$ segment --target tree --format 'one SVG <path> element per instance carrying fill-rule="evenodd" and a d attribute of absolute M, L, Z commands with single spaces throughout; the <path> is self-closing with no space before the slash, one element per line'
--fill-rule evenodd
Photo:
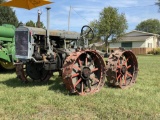
<path fill-rule="evenodd" d="M 160 11 L 160 0 L 159 0 L 155 3 L 159 8 Z"/>
<path fill-rule="evenodd" d="M 15 14 L 15 10 L 14 12 L 13 9 L 9 7 L 0 6 L 0 25 L 5 24 L 11 24 L 15 26 L 16 28 L 18 25 L 18 20 Z M 0 4 L 6 1 L 4 0 L 0 0 Z"/>
<path fill-rule="evenodd" d="M 97 33 L 98 33 L 99 37 L 103 37 L 105 41 L 107 49 L 108 52 L 108 42 L 109 38 L 112 40 L 118 40 L 124 33 L 127 28 L 128 28 L 126 19 L 124 14 L 120 14 L 118 13 L 118 9 L 111 7 L 107 7 L 109 8 L 104 8 L 100 14 L 100 18 L 99 19 L 95 24 Z"/>
<path fill-rule="evenodd" d="M 136 30 L 148 32 L 158 34 L 160 34 L 160 21 L 157 19 L 149 19 L 144 21 L 143 21 L 136 26 Z"/>
<path fill-rule="evenodd" d="M 90 43 L 94 43 L 99 41 L 101 39 L 98 33 L 98 25 L 97 20 L 93 20 L 95 21 L 91 21 L 89 25 L 92 29 L 93 28 L 95 38 L 94 36 L 94 38 L 91 42 L 90 40 Z"/>
<path fill-rule="evenodd" d="M 26 26 L 33 27 L 37 27 L 37 22 L 35 23 L 31 20 L 27 22 L 26 21 Z M 42 23 L 44 22 L 40 22 L 40 28 L 45 28 L 44 24 Z"/>
<path fill-rule="evenodd" d="M 35 27 L 35 23 L 31 20 L 27 22 L 26 25 L 27 26 L 31 27 Z"/>

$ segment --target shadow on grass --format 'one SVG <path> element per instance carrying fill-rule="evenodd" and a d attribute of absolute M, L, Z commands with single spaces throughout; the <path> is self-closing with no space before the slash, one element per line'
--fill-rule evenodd
<path fill-rule="evenodd" d="M 105 82 L 104 86 L 102 87 L 107 88 L 119 89 L 119 87 L 118 86 L 114 86 L 110 84 L 107 82 Z"/>
<path fill-rule="evenodd" d="M 49 88 L 49 90 L 59 92 L 65 94 L 63 95 L 68 95 L 69 94 L 65 87 L 65 84 L 63 84 L 62 79 L 63 78 L 59 76 L 57 77 L 56 77 L 52 84 Z"/>
<path fill-rule="evenodd" d="M 42 86 L 49 86 L 48 90 L 49 90 L 61 93 L 65 95 L 68 95 L 68 92 L 65 88 L 65 86 L 62 81 L 62 77 L 54 76 L 50 78 L 52 79 L 47 82 L 35 81 L 31 81 L 31 79 L 28 83 L 24 83 L 17 78 L 12 78 L 7 80 L 1 81 L 0 80 L 0 84 L 6 85 L 6 86 L 14 88 L 19 87 L 27 87 Z"/>
<path fill-rule="evenodd" d="M 29 80 L 29 82 L 27 83 L 25 83 L 21 81 L 17 78 L 13 78 L 1 81 L 0 80 L 0 84 L 6 85 L 6 86 L 14 88 L 21 87 L 27 87 L 42 86 L 46 86 L 50 87 L 47 89 L 53 91 L 64 94 L 65 95 L 70 95 L 68 91 L 65 87 L 65 86 L 62 81 L 62 77 L 56 76 L 52 76 L 48 82 L 39 81 L 35 81 Z M 6 74 L 7 76 L 7 73 Z"/>
<path fill-rule="evenodd" d="M 4 69 L 0 67 L 0 74 L 11 74 L 15 73 L 16 70 L 14 69 L 10 70 Z"/>
<path fill-rule="evenodd" d="M 21 81 L 17 78 L 12 78 L 7 80 L 1 81 L 0 80 L 0 84 L 3 84 L 9 87 L 14 87 L 12 88 L 21 87 L 27 87 L 40 86 L 44 86 L 53 84 L 53 81 L 49 80 L 48 82 L 38 81 L 31 81 L 31 80 L 27 83 L 25 83 Z"/>

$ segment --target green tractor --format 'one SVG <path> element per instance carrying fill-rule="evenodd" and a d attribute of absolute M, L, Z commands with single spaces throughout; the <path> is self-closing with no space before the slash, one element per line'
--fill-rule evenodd
<path fill-rule="evenodd" d="M 15 52 L 15 27 L 12 25 L 6 24 L 2 24 L 4 25 L 0 26 L 0 69 L 5 69 L 10 70 L 15 68 L 13 64 L 14 61 L 16 61 Z"/>

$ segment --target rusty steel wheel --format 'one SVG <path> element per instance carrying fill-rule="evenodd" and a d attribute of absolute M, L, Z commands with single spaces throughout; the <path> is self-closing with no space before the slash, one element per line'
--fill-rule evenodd
<path fill-rule="evenodd" d="M 130 86 L 134 84 L 135 83 L 138 72 L 138 65 L 136 56 L 130 51 L 121 50 L 117 50 L 109 56 L 107 63 L 107 72 L 106 70 L 107 76 L 107 81 L 108 85 L 114 86 L 122 88 L 122 89 Z"/>
<path fill-rule="evenodd" d="M 104 62 L 102 57 L 95 51 L 91 50 L 83 50 L 85 51 L 74 52 L 70 54 L 71 55 L 67 57 L 64 63 L 63 68 L 62 75 L 64 84 L 66 85 L 66 89 L 69 90 L 70 93 L 75 93 L 80 95 L 84 95 L 93 93 L 98 92 L 105 82 L 105 62 Z"/>
<path fill-rule="evenodd" d="M 30 80 L 28 79 L 37 80 L 44 81 L 48 81 L 52 75 L 52 71 L 50 71 L 44 70 L 43 65 L 42 63 L 34 64 L 36 63 L 29 63 L 25 64 L 19 63 L 20 64 L 16 64 L 16 72 L 17 76 L 22 82 L 26 83 Z"/>

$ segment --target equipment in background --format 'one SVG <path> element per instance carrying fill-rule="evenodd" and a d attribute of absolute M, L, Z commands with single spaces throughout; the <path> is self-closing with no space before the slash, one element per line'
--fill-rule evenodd
<path fill-rule="evenodd" d="M 4 25 L 0 26 L 0 67 L 4 69 L 13 69 L 16 67 L 13 64 L 14 61 L 16 61 L 15 54 L 15 27 L 12 25 L 6 24 L 2 24 Z"/>

